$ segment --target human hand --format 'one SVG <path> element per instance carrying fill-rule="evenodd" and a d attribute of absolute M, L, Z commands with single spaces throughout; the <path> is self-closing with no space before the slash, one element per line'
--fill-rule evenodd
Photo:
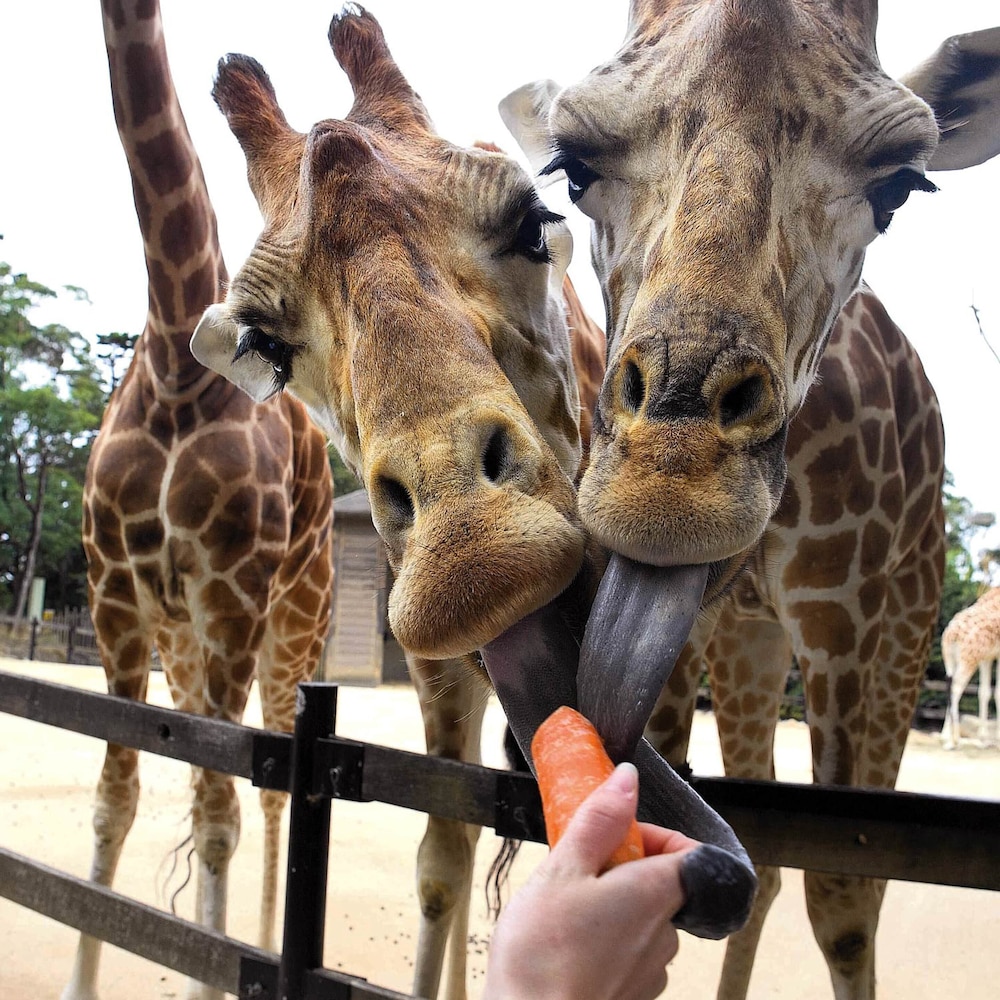
<path fill-rule="evenodd" d="M 600 873 L 635 817 L 639 783 L 634 766 L 623 764 L 585 800 L 559 842 L 507 906 L 493 934 L 483 1000 L 652 1000 L 664 990 L 667 981 L 666 966 L 678 950 L 677 933 L 670 920 L 684 902 L 679 860 L 699 843 L 677 832 L 640 823 L 646 856 Z"/>

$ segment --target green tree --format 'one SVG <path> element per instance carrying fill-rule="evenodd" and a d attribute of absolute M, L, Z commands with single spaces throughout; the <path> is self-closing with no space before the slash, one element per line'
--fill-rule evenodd
<path fill-rule="evenodd" d="M 343 461 L 335 449 L 331 446 L 328 450 L 334 485 L 334 496 L 339 497 L 359 489 L 363 486 Z"/>
<path fill-rule="evenodd" d="M 108 367 L 108 376 L 109 388 L 112 393 L 119 383 L 130 362 L 139 335 L 119 332 L 98 335 L 97 340 L 99 349 L 98 356 Z"/>
<path fill-rule="evenodd" d="M 13 613 L 20 618 L 24 613 L 31 582 L 41 565 L 55 561 L 68 566 L 79 548 L 80 486 L 85 459 L 98 426 L 107 396 L 84 337 L 58 324 L 34 326 L 27 313 L 44 300 L 54 298 L 57 293 L 0 262 L 0 496 L 0 536 L 5 552 L 0 568 L 5 586 L 13 599 Z M 53 548 L 42 551 L 46 537 Z M 77 296 L 84 294 L 78 289 L 68 289 Z"/>

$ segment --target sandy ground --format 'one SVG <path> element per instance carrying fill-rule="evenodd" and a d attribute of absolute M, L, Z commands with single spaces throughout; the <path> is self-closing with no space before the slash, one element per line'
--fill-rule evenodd
<path fill-rule="evenodd" d="M 420 814 L 383 805 L 339 802 L 334 805 L 325 964 L 403 992 L 409 990 L 417 927 L 412 865 L 425 821 Z M 993 1000 L 1000 981 L 1000 893 L 893 882 L 888 888 L 878 938 L 879 997 L 924 1000 L 952 995 L 971 1000 Z M 85 877 L 90 865 L 92 792 L 103 758 L 103 745 L 92 739 L 0 714 L 0 844 L 66 871 Z M 183 879 L 170 871 L 173 849 L 187 834 L 188 768 L 179 762 L 144 754 L 141 764 L 143 791 L 138 816 L 124 851 L 115 889 L 160 907 Z M 831 997 L 826 967 L 809 931 L 799 871 L 785 870 L 782 889 L 766 925 L 750 991 L 751 999 Z M 66 982 L 76 943 L 76 932 L 0 898 L 0 998 L 55 1000 Z M 935 736 L 913 732 L 898 783 L 900 789 L 1000 799 L 1000 750 L 982 750 L 969 743 L 948 754 Z M 403 686 L 374 689 L 341 688 L 338 731 L 344 735 L 422 752 L 423 738 L 415 694 Z M 256 791 L 245 781 L 238 781 L 244 827 L 231 878 L 229 934 L 253 943 L 260 886 L 261 824 Z M 168 1000 L 185 995 L 181 976 L 106 945 L 100 977 L 101 1000 Z M 670 973 L 669 997 L 713 998 L 724 947 L 685 936 Z M 485 873 L 499 843 L 491 832 L 483 834 L 478 852 L 470 944 L 470 999 L 480 996 L 490 930 L 483 893 Z M 804 724 L 783 722 L 777 735 L 778 777 L 794 781 L 808 781 L 808 738 Z M 104 690 L 101 670 L 0 660 L 0 668 L 95 690 Z M 721 774 L 718 743 L 711 715 L 698 715 L 692 742 L 692 760 L 698 774 Z M 494 702 L 488 710 L 484 741 L 486 763 L 501 767 L 502 714 Z M 515 866 L 513 882 L 519 885 L 542 856 L 545 848 L 527 844 Z M 153 674 L 150 701 L 166 705 L 169 701 L 161 674 Z M 179 896 L 178 913 L 190 916 L 194 893 L 189 887 Z M 259 704 L 253 699 L 245 721 L 260 725 Z"/>

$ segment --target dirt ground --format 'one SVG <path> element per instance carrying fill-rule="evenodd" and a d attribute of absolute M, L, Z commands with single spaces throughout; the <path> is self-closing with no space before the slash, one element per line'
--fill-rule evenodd
<path fill-rule="evenodd" d="M 337 802 L 333 810 L 325 964 L 403 992 L 410 988 L 417 924 L 412 866 L 425 821 L 420 814 L 384 805 Z M 1000 893 L 895 882 L 888 887 L 878 938 L 879 997 L 930 1000 L 953 994 L 969 1000 L 995 999 L 1000 978 Z M 55 867 L 85 877 L 90 865 L 92 796 L 103 754 L 103 745 L 92 739 L 0 714 L 0 844 Z M 158 907 L 181 885 L 184 860 L 171 875 L 172 851 L 188 834 L 188 768 L 179 762 L 144 754 L 140 766 L 143 792 L 135 825 L 125 847 L 115 889 Z M 804 904 L 801 872 L 784 870 L 782 890 L 769 915 L 750 989 L 751 999 L 810 1000 L 832 996 L 824 962 L 811 936 Z M 0 998 L 56 1000 L 69 974 L 77 933 L 0 898 Z M 946 753 L 935 736 L 913 732 L 904 758 L 899 787 L 904 790 L 1000 799 L 1000 749 L 983 750 L 970 743 Z M 424 750 L 416 695 L 404 685 L 374 689 L 341 688 L 338 731 L 344 735 L 415 751 Z M 261 824 L 256 792 L 247 781 L 238 781 L 244 826 L 231 877 L 229 934 L 253 943 L 260 886 Z M 106 945 L 100 975 L 101 1000 L 170 1000 L 184 996 L 183 977 Z M 682 935 L 681 952 L 671 967 L 670 998 L 714 998 L 724 946 Z M 477 859 L 470 944 L 470 999 L 480 996 L 490 931 L 483 891 L 485 874 L 499 842 L 490 831 L 481 838 Z M 809 781 L 807 730 L 801 723 L 781 723 L 776 742 L 779 779 Z M 100 669 L 0 660 L 0 668 L 93 690 L 105 689 Z M 699 713 L 692 740 L 692 763 L 699 774 L 722 773 L 713 717 Z M 485 762 L 501 767 L 502 715 L 495 701 L 489 706 L 484 741 Z M 515 866 L 513 882 L 519 885 L 543 855 L 543 846 L 526 845 Z M 153 674 L 150 701 L 164 705 L 170 703 L 161 674 Z M 194 894 L 190 886 L 179 895 L 178 913 L 190 917 Z M 252 699 L 245 721 L 260 726 L 259 704 Z"/>

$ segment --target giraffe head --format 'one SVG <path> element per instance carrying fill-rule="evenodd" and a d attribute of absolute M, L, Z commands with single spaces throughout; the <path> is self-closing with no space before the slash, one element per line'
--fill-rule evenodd
<path fill-rule="evenodd" d="M 568 229 L 541 204 L 528 174 L 502 153 L 456 147 L 436 135 L 424 105 L 397 68 L 375 18 L 353 6 L 332 19 L 330 45 L 353 86 L 354 104 L 346 118 L 321 121 L 304 134 L 289 127 L 264 69 L 249 57 L 230 55 L 221 61 L 213 94 L 246 156 L 249 181 L 264 218 L 264 230 L 231 284 L 225 303 L 208 309 L 192 340 L 196 356 L 261 400 L 285 388 L 305 402 L 364 484 L 396 578 L 388 605 L 392 628 L 402 645 L 421 656 L 444 657 L 471 652 L 559 594 L 575 577 L 583 560 L 584 536 L 576 514 L 573 483 L 580 457 L 579 405 L 560 290 L 571 247 Z"/>
<path fill-rule="evenodd" d="M 913 192 L 935 190 L 924 171 L 978 163 L 999 151 L 996 124 L 999 29 L 951 41 L 912 78 L 928 101 L 883 73 L 875 50 L 876 3 L 872 0 L 632 0 L 626 39 L 614 57 L 565 90 L 548 81 L 521 88 L 502 103 L 501 114 L 541 174 L 566 173 L 570 197 L 592 221 L 592 254 L 607 306 L 608 367 L 594 419 L 591 461 L 579 491 L 580 518 L 596 538 L 626 560 L 657 567 L 703 566 L 709 599 L 720 592 L 760 538 L 781 497 L 785 478 L 784 445 L 789 420 L 801 404 L 838 311 L 858 283 L 866 248 Z M 611 616 L 612 631 L 627 631 Z M 642 577 L 656 587 L 656 573 Z"/>

